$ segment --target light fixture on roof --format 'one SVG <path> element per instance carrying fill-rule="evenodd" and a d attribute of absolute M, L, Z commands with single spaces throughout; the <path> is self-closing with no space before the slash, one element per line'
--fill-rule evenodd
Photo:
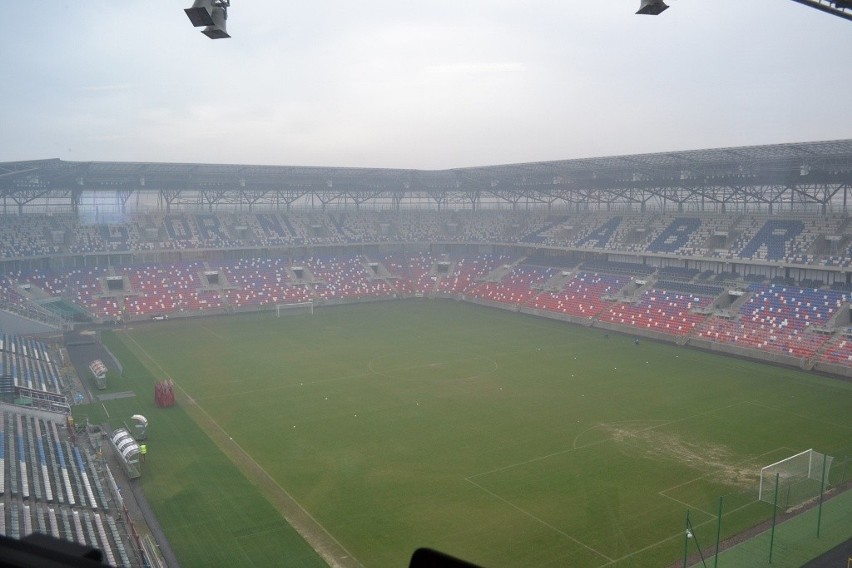
<path fill-rule="evenodd" d="M 636 14 L 651 15 L 658 15 L 669 7 L 663 0 L 641 0 L 640 7 Z"/>
<path fill-rule="evenodd" d="M 852 21 L 852 0 L 791 0 L 793 1 L 845 19 Z M 640 9 L 635 13 L 646 15 L 658 15 L 669 7 L 664 0 L 640 0 Z"/>
<path fill-rule="evenodd" d="M 202 31 L 202 33 L 212 39 L 231 38 L 226 29 L 227 13 L 227 8 L 230 7 L 230 0 L 194 0 L 192 7 L 184 10 L 194 27 L 199 27 L 206 26 Z"/>
<path fill-rule="evenodd" d="M 213 25 L 212 14 L 212 0 L 195 0 L 192 7 L 184 10 L 194 27 Z"/>

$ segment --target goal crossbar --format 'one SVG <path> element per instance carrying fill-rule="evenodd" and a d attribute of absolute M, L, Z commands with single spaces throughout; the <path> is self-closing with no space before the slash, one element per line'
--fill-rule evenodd
<path fill-rule="evenodd" d="M 313 316 L 314 310 L 314 304 L 312 300 L 307 302 L 300 302 L 279 304 L 275 304 L 276 312 L 276 317 L 281 317 L 282 313 L 293 310 L 300 310 L 309 313 Z"/>
<path fill-rule="evenodd" d="M 809 449 L 764 467 L 760 471 L 759 501 L 773 502 L 776 486 L 780 489 L 786 489 L 810 480 L 821 482 L 824 471 L 830 469 L 833 457 Z"/>
<path fill-rule="evenodd" d="M 813 449 L 809 449 L 789 457 L 785 458 L 774 463 L 763 467 L 761 471 L 767 470 L 789 461 L 794 460 L 797 458 L 804 456 L 813 452 Z"/>

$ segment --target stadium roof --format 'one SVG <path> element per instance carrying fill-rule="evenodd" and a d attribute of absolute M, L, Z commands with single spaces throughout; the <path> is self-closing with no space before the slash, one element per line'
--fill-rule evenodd
<path fill-rule="evenodd" d="M 700 198 L 720 203 L 741 200 L 768 203 L 801 201 L 826 205 L 836 195 L 852 189 L 852 139 L 842 140 L 667 152 L 437 170 L 326 167 L 120 162 L 80 162 L 55 159 L 0 163 L 0 197 L 20 206 L 40 198 L 67 199 L 73 204 L 83 192 L 160 193 L 166 203 L 181 203 L 182 194 L 204 194 L 204 205 L 227 203 L 268 203 L 272 194 L 287 204 L 309 193 L 323 204 L 346 202 L 358 204 L 374 199 L 396 200 L 414 195 L 437 202 L 475 202 L 484 196 L 513 203 L 524 199 L 544 203 L 566 202 L 643 203 L 656 199 L 682 204 Z"/>

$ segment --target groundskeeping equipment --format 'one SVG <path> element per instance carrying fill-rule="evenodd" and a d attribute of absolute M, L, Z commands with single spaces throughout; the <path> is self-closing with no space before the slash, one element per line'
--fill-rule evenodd
<path fill-rule="evenodd" d="M 833 458 L 812 449 L 809 449 L 762 468 L 760 477 L 759 500 L 770 503 L 774 503 L 784 509 L 800 504 L 819 496 L 822 487 L 828 485 L 828 476 Z M 777 503 L 776 500 L 776 479 L 777 481 Z"/>
<path fill-rule="evenodd" d="M 162 408 L 174 406 L 175 402 L 174 389 L 174 382 L 170 379 L 158 381 L 155 385 L 155 402 L 157 406 Z"/>

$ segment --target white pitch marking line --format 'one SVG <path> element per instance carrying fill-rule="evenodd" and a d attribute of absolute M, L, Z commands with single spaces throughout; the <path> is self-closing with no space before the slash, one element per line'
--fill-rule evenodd
<path fill-rule="evenodd" d="M 684 482 L 664 489 L 658 492 L 659 495 L 676 502 L 690 509 L 699 511 L 704 513 L 715 519 L 719 516 L 714 513 L 708 512 L 698 507 L 675 498 L 667 494 L 667 492 L 703 479 L 712 474 L 708 474 L 702 475 Z M 751 459 L 756 459 L 766 455 L 785 450 L 793 451 L 786 447 L 780 447 L 755 456 Z M 751 460 L 745 460 L 733 465 L 739 465 L 747 463 Z M 728 514 L 731 512 L 727 512 L 723 514 Z M 735 509 L 733 512 L 739 509 Z"/>
<path fill-rule="evenodd" d="M 464 479 L 471 479 L 499 472 L 517 467 L 544 460 L 560 455 L 569 453 L 573 451 L 587 448 L 599 445 L 613 440 L 613 438 L 606 438 L 583 445 L 569 448 L 555 452 L 542 456 L 535 457 L 524 461 L 504 466 L 487 471 L 473 474 Z M 745 404 L 748 404 L 744 401 L 736 403 L 679 419 L 664 422 L 660 424 L 639 430 L 638 432 L 643 432 L 690 420 L 699 417 Z M 625 420 L 620 422 L 611 422 L 615 424 L 625 422 Z"/>
<path fill-rule="evenodd" d="M 683 532 L 679 532 L 671 536 L 627 554 L 596 568 L 603 568 L 631 557 L 669 541 L 675 539 L 683 538 Z M 749 506 L 758 501 L 753 501 L 742 506 L 726 512 L 722 516 L 735 513 Z M 703 526 L 716 520 L 716 516 L 714 514 L 712 519 L 693 525 L 694 528 Z"/>
<path fill-rule="evenodd" d="M 805 420 L 817 422 L 836 427 L 847 429 L 852 429 L 850 426 L 820 419 L 801 415 L 781 409 L 751 401 L 744 401 L 744 403 L 792 416 Z"/>
<path fill-rule="evenodd" d="M 701 512 L 713 518 L 718 516 L 705 510 L 670 496 L 661 491 L 657 493 L 663 497 L 671 500 L 685 507 L 689 510 L 693 510 Z"/>
<path fill-rule="evenodd" d="M 689 484 L 709 476 L 709 473 L 691 479 L 684 482 L 664 489 L 659 492 L 661 494 Z M 794 451 L 787 447 L 779 447 L 755 456 L 750 459 L 755 459 L 763 457 L 763 456 L 784 450 Z M 732 465 L 741 465 L 747 463 L 751 460 L 743 460 Z"/>
<path fill-rule="evenodd" d="M 201 327 L 208 332 L 218 338 L 224 341 L 226 338 L 214 331 L 210 328 L 206 326 L 202 325 Z"/>
<path fill-rule="evenodd" d="M 357 559 L 308 511 L 297 501 L 247 452 L 224 430 L 220 424 L 216 421 L 175 381 L 175 385 L 187 398 L 194 405 L 201 411 L 214 426 L 230 439 L 234 446 L 238 448 L 243 455 L 260 471 L 291 501 L 318 527 L 325 533 L 328 538 L 332 541 L 351 558 L 357 562 Z M 153 364 L 157 366 L 166 378 L 172 378 L 163 368 L 132 336 L 128 335 L 130 339 L 138 348 Z M 289 522 L 291 521 L 285 517 L 286 521 L 301 534 L 302 531 L 295 525 Z M 319 554 L 319 550 L 315 551 Z"/>
<path fill-rule="evenodd" d="M 548 528 L 567 538 L 573 542 L 594 553 L 612 563 L 613 559 L 593 548 L 578 540 L 567 533 L 536 516 L 495 493 L 471 480 L 470 478 L 464 478 L 467 482 L 509 506 L 528 517 Z"/>

